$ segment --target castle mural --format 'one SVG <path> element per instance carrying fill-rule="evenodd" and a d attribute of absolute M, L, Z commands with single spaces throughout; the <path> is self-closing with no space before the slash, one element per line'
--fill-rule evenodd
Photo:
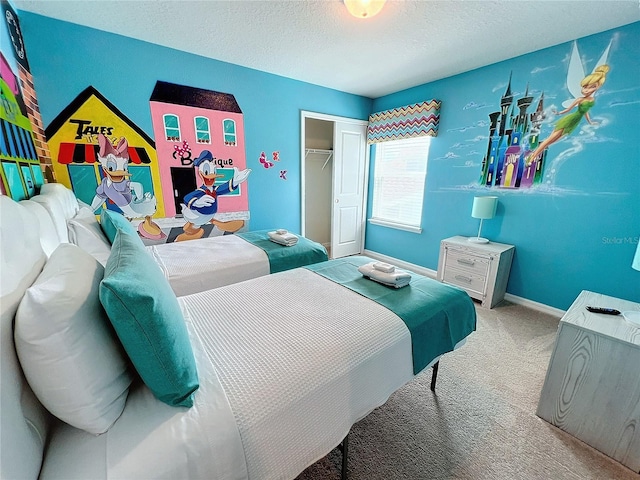
<path fill-rule="evenodd" d="M 548 148 L 577 129 L 583 119 L 590 125 L 598 126 L 590 117 L 589 111 L 595 104 L 594 95 L 605 82 L 609 67 L 606 63 L 611 45 L 611 41 L 591 73 L 586 75 L 576 42 L 574 42 L 568 68 L 567 79 L 567 87 L 572 97 L 561 104 L 565 107 L 562 111 L 553 110 L 546 112 L 544 104 L 544 91 L 537 99 L 529 93 L 529 84 L 523 96 L 516 98 L 512 93 L 512 79 L 510 75 L 506 90 L 500 99 L 500 111 L 489 113 L 489 139 L 486 153 L 482 162 L 479 184 L 483 186 L 509 189 L 530 188 L 542 182 L 547 161 Z M 542 140 L 540 138 L 542 127 L 549 116 L 562 116 L 556 121 L 551 133 Z M 530 111 L 533 105 L 536 110 Z"/>
<path fill-rule="evenodd" d="M 527 188 L 541 181 L 544 164 L 547 153 L 544 149 L 534 156 L 530 155 L 538 146 L 539 141 L 540 127 L 545 118 L 544 109 L 544 94 L 539 98 L 535 112 L 528 112 L 535 98 L 529 94 L 528 85 L 525 94 L 514 102 L 514 98 L 511 92 L 511 77 L 500 103 L 501 111 L 490 113 L 489 139 L 487 153 L 483 160 L 480 184 L 489 187 L 518 188 Z"/>

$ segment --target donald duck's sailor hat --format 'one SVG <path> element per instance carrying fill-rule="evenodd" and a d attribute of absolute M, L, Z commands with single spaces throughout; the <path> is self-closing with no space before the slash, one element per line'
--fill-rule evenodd
<path fill-rule="evenodd" d="M 212 153 L 208 150 L 203 150 L 198 157 L 194 160 L 193 164 L 196 168 L 197 167 L 203 162 L 209 160 L 209 161 L 214 159 L 214 157 Z"/>

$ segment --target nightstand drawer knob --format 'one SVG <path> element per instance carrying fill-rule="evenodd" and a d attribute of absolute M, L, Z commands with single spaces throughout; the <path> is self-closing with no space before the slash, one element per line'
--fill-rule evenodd
<path fill-rule="evenodd" d="M 463 258 L 456 259 L 458 263 L 470 266 L 474 266 L 475 264 L 475 262 L 471 260 Z"/>
<path fill-rule="evenodd" d="M 460 275 L 455 275 L 455 277 L 453 277 L 457 280 L 462 281 L 469 283 L 472 283 L 472 279 L 468 277 Z"/>

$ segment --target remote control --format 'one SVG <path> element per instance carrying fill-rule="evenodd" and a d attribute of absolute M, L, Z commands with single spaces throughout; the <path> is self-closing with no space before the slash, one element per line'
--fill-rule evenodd
<path fill-rule="evenodd" d="M 615 309 L 609 308 L 597 307 L 587 306 L 586 309 L 591 312 L 612 315 L 619 315 L 621 312 Z"/>

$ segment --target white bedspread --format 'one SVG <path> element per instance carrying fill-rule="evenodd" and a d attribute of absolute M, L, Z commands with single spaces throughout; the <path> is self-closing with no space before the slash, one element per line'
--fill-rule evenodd
<path fill-rule="evenodd" d="M 180 298 L 215 367 L 235 416 L 242 441 L 250 480 L 292 479 L 308 466 L 324 456 L 342 440 L 353 424 L 388 399 L 389 395 L 413 377 L 410 335 L 402 320 L 385 308 L 308 270 L 298 269 L 255 279 L 249 291 L 241 284 Z"/>
<path fill-rule="evenodd" d="M 107 433 L 97 437 L 61 424 L 56 427 L 43 466 L 41 480 L 82 478 L 101 479 L 249 479 L 253 480 L 292 479 L 339 444 L 354 423 L 385 402 L 389 395 L 413 377 L 410 335 L 404 323 L 386 308 L 305 269 L 296 269 L 180 298 L 197 362 L 200 384 L 192 409 L 170 407 L 156 400 L 145 386 L 139 384 L 130 394 L 123 415 Z"/>
<path fill-rule="evenodd" d="M 243 281 L 270 273 L 270 267 L 268 258 L 265 252 L 260 248 L 235 235 L 226 235 L 217 237 L 205 238 L 194 241 L 179 242 L 148 246 L 147 250 L 151 254 L 163 271 L 176 295 L 182 296 Z"/>

